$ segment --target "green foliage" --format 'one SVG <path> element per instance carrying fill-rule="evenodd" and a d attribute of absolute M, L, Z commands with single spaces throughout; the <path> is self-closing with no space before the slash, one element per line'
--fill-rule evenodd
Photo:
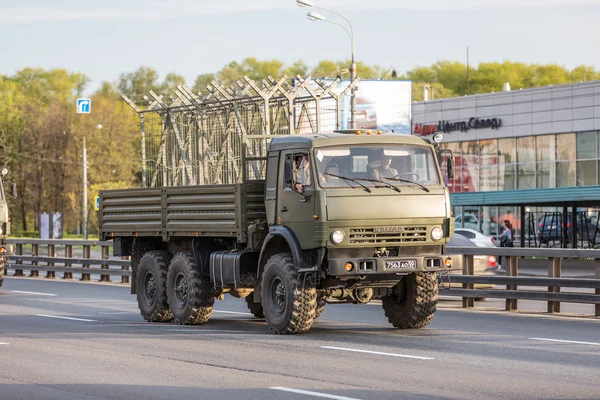
<path fill-rule="evenodd" d="M 142 65 L 138 70 L 121 74 L 115 83 L 103 82 L 93 95 L 93 115 L 76 115 L 75 99 L 83 94 L 89 80 L 85 75 L 61 69 L 24 68 L 11 76 L 0 76 L 0 167 L 7 165 L 11 170 L 9 178 L 18 183 L 18 199 L 9 198 L 14 232 L 36 236 L 38 212 L 63 212 L 66 235 L 76 232 L 80 222 L 82 190 L 81 180 L 83 135 L 87 137 L 88 161 L 88 226 L 91 233 L 97 225 L 93 203 L 94 196 L 101 190 L 140 186 L 140 141 L 138 117 L 120 97 L 123 92 L 141 104 L 140 98 L 152 89 L 157 95 L 171 96 L 177 86 L 185 84 L 184 77 L 172 72 L 161 78 L 156 70 Z M 464 63 L 441 60 L 430 66 L 418 66 L 393 78 L 390 68 L 357 62 L 358 76 L 362 79 L 407 79 L 413 82 L 413 101 L 422 101 L 425 84 L 430 88 L 430 99 L 445 98 L 470 94 L 502 91 L 504 82 L 509 82 L 513 89 L 526 88 L 600 79 L 600 73 L 592 66 L 580 65 L 571 70 L 556 64 L 541 65 L 508 61 L 483 63 L 469 67 L 469 83 L 467 83 L 467 67 Z M 240 61 L 232 61 L 216 72 L 197 75 L 193 85 L 194 90 L 206 93 L 206 86 L 215 82 L 223 86 L 230 86 L 247 76 L 257 82 L 270 76 L 277 79 L 285 75 L 289 79 L 297 75 L 349 79 L 350 60 L 322 60 L 311 68 L 299 59 L 288 66 L 276 59 L 261 60 L 251 57 Z M 93 128 L 99 123 L 104 126 L 100 131 Z"/>

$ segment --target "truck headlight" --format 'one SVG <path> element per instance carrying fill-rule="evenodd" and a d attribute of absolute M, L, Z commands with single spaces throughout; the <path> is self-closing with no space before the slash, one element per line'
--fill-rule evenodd
<path fill-rule="evenodd" d="M 345 234 L 343 230 L 337 229 L 338 230 L 334 230 L 331 234 L 331 241 L 335 244 L 339 244 L 343 242 L 345 237 Z"/>
<path fill-rule="evenodd" d="M 433 228 L 431 232 L 431 238 L 435 241 L 439 241 L 443 236 L 443 231 L 441 227 L 437 226 Z"/>

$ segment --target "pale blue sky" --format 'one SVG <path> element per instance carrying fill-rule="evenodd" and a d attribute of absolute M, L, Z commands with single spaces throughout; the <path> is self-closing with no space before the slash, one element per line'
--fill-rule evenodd
<path fill-rule="evenodd" d="M 309 9 L 297 7 L 294 0 L 115 0 L 93 1 L 53 0 L 0 0 L 0 74 L 11 74 L 24 67 L 59 67 L 87 74 L 92 80 L 87 90 L 95 90 L 103 80 L 116 81 L 120 73 L 132 71 L 144 64 L 155 69 L 163 76 L 170 72 L 180 73 L 190 85 L 198 74 L 217 71 L 230 61 L 252 56 L 262 59 L 277 58 L 289 64 L 300 58 L 312 67 L 321 59 L 341 59 L 350 57 L 350 41 L 342 28 L 323 22 L 311 22 L 305 17 Z M 471 63 L 507 60 L 542 63 L 559 63 L 570 68 L 580 64 L 600 66 L 600 0 L 314 0 L 313 3 L 343 13 L 354 26 L 357 60 L 394 68 L 402 73 L 418 65 L 428 65 L 441 59 L 465 61 L 465 47 L 469 46 Z M 335 16 L 318 11 L 329 18 Z"/>

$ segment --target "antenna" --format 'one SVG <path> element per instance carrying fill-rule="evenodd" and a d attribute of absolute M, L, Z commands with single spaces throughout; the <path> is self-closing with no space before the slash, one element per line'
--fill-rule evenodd
<path fill-rule="evenodd" d="M 469 48 L 467 45 L 466 51 L 467 49 L 467 54 L 466 52 L 467 58 L 467 69 L 466 73 L 467 83 L 467 95 L 470 95 L 470 86 L 469 67 Z"/>

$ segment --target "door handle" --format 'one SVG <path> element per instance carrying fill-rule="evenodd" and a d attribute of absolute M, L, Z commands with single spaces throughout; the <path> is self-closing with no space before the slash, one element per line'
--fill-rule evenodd
<path fill-rule="evenodd" d="M 283 212 L 287 212 L 288 211 L 287 207 L 284 206 L 280 211 Z"/>

